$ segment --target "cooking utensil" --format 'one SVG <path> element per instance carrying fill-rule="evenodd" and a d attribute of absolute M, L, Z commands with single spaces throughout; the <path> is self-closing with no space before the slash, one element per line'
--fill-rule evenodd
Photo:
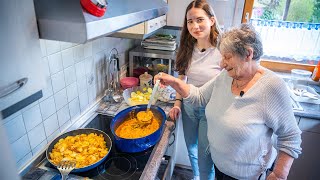
<path fill-rule="evenodd" d="M 46 156 L 49 162 L 55 167 L 58 167 L 50 161 L 50 157 L 49 153 L 53 151 L 51 150 L 55 147 L 54 146 L 60 139 L 65 138 L 68 136 L 74 136 L 82 134 L 86 134 L 95 133 L 99 135 L 102 134 L 106 143 L 106 145 L 109 151 L 102 159 L 95 163 L 91 165 L 80 168 L 76 168 L 71 172 L 84 172 L 92 169 L 96 167 L 102 163 L 107 157 L 110 153 L 112 146 L 112 142 L 110 137 L 104 132 L 97 129 L 89 128 L 85 128 L 83 129 L 79 129 L 67 132 L 59 136 L 52 141 L 48 147 L 46 151 Z"/>
<path fill-rule="evenodd" d="M 153 114 L 148 111 L 150 111 L 151 103 L 153 102 L 156 92 L 157 92 L 160 81 L 161 80 L 156 80 L 156 83 L 153 88 L 152 93 L 147 106 L 147 110 L 146 111 L 142 111 L 138 112 L 137 117 L 137 119 L 140 125 L 145 126 L 152 123 Z"/>
<path fill-rule="evenodd" d="M 62 180 L 66 180 L 70 172 L 74 169 L 75 169 L 76 165 L 76 162 L 75 161 L 63 160 L 58 164 L 58 166 L 57 167 L 61 174 L 62 178 Z"/>
<path fill-rule="evenodd" d="M 118 127 L 125 121 L 130 117 L 130 112 L 134 111 L 135 112 L 145 111 L 147 109 L 147 105 L 139 105 L 135 106 L 132 106 L 125 109 L 116 114 L 116 115 L 112 120 L 110 124 L 110 128 L 115 138 L 114 137 L 114 142 L 116 146 L 119 151 L 132 153 L 139 152 L 143 151 L 155 145 L 160 139 L 163 128 L 165 123 L 166 117 L 164 110 L 157 106 L 152 106 L 150 107 L 150 111 L 152 111 L 154 115 L 157 119 L 161 120 L 161 123 L 160 128 L 153 133 L 147 136 L 139 138 L 133 139 L 127 139 L 117 136 L 115 132 Z"/>

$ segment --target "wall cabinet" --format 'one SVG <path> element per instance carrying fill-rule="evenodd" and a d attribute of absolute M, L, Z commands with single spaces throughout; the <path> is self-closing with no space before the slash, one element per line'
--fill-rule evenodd
<path fill-rule="evenodd" d="M 220 26 L 224 28 L 227 28 L 241 23 L 243 9 L 245 0 L 207 0 L 212 7 L 215 12 L 216 15 Z M 167 16 L 167 26 L 169 26 L 182 27 L 183 25 L 185 13 L 186 8 L 188 5 L 192 0 L 168 0 L 169 10 Z"/>
<path fill-rule="evenodd" d="M 15 84 L 15 82 L 23 78 L 27 78 L 27 83 L 14 92 L 6 96 L 0 97 L 0 112 L 12 105 L 29 96 L 40 90 L 45 85 L 45 79 L 42 70 L 44 68 L 34 68 L 37 67 L 41 67 L 41 54 L 40 43 L 38 33 L 35 13 L 33 4 L 33 0 L 18 1 L 14 0 L 15 1 L 8 1 L 5 6 L 0 6 L 0 18 L 1 26 L 0 41 L 1 39 L 0 50 L 1 57 L 0 66 L 0 91 L 3 95 L 22 85 Z M 21 11 L 21 7 L 23 7 L 24 11 Z"/>
<path fill-rule="evenodd" d="M 166 25 L 166 15 L 164 15 L 157 18 L 152 19 L 148 21 L 141 23 L 132 27 L 119 31 L 120 33 L 124 33 L 141 34 L 148 34 L 153 32 L 162 27 Z"/>
<path fill-rule="evenodd" d="M 320 157 L 319 153 L 320 145 L 320 120 L 314 119 L 305 118 L 301 117 L 299 124 L 299 126 L 302 131 L 302 143 L 301 145 L 302 149 L 302 153 L 299 157 L 298 159 L 294 160 L 294 162 L 291 168 L 290 173 L 288 177 L 288 180 L 299 180 L 306 179 L 304 180 L 318 179 L 319 175 L 319 172 L 318 167 L 320 167 Z"/>

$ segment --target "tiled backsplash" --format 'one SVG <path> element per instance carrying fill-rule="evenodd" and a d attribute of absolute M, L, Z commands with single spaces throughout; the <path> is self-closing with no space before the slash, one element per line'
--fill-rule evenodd
<path fill-rule="evenodd" d="M 34 156 L 40 151 L 61 132 L 62 132 L 82 114 L 96 99 L 103 91 L 105 87 L 105 78 L 106 72 L 104 58 L 108 55 L 112 48 L 117 48 L 120 54 L 134 47 L 136 41 L 127 39 L 105 37 L 83 44 L 77 44 L 47 40 L 40 40 L 43 67 L 34 67 L 35 71 L 39 68 L 44 68 L 46 80 L 46 87 L 42 88 L 43 94 L 42 98 L 7 118 L 1 121 L 1 125 L 5 127 L 18 169 L 20 169 Z"/>

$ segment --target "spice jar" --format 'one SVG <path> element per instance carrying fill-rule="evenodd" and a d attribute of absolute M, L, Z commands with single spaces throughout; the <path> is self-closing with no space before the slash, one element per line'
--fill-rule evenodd
<path fill-rule="evenodd" d="M 139 77 L 140 81 L 140 87 L 142 88 L 146 88 L 151 87 L 152 81 L 152 77 L 153 79 L 152 75 L 151 75 L 146 72 L 145 73 L 140 75 Z"/>

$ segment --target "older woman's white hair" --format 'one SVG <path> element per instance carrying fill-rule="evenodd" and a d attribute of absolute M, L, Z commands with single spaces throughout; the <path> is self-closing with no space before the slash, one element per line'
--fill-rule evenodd
<path fill-rule="evenodd" d="M 247 50 L 250 46 L 253 50 L 253 58 L 251 59 L 258 61 L 263 54 L 263 47 L 261 39 L 259 34 L 254 28 L 254 27 L 248 24 L 241 24 L 239 28 L 233 28 L 229 30 L 228 30 L 221 35 L 221 38 L 218 47 L 220 51 L 231 53 L 235 55 L 239 55 L 241 57 L 246 57 L 248 54 L 248 50 Z"/>

